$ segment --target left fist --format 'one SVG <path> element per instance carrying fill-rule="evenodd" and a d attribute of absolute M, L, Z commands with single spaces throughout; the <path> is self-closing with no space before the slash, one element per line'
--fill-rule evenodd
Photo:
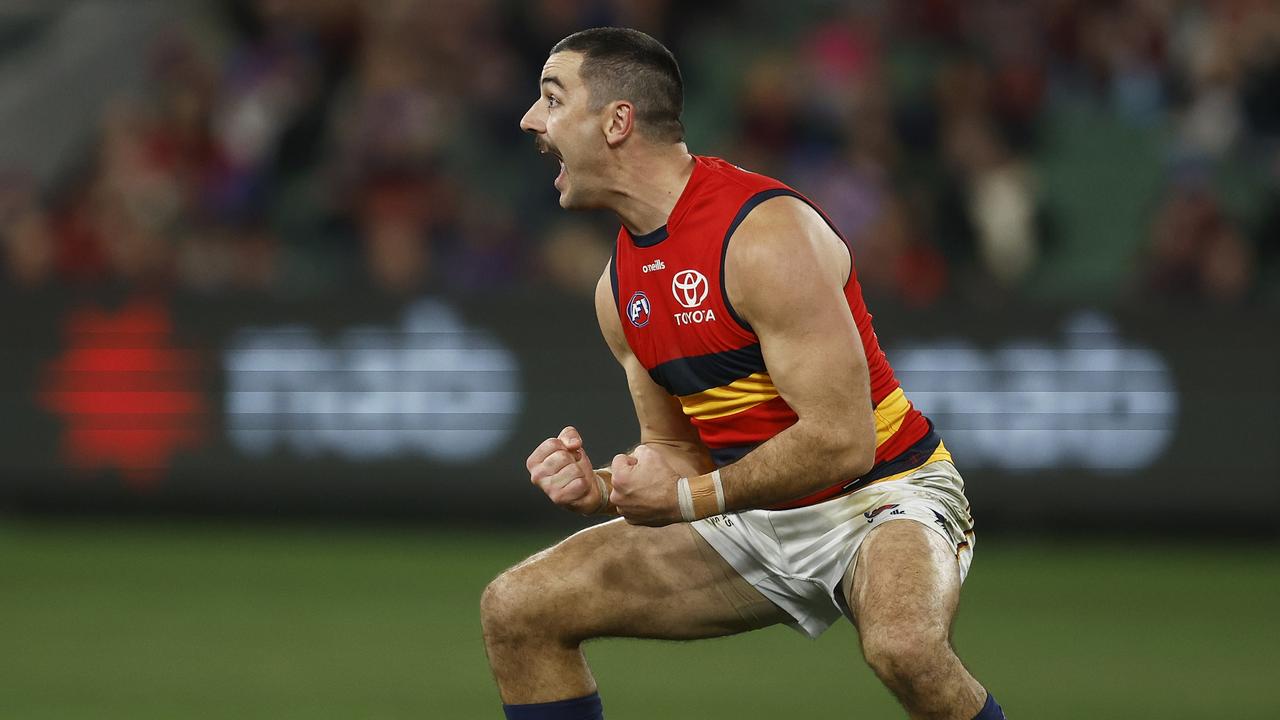
<path fill-rule="evenodd" d="M 680 476 L 673 470 L 658 452 L 644 445 L 639 445 L 630 455 L 620 454 L 614 457 L 610 467 L 612 474 L 612 491 L 610 499 L 627 522 L 634 525 L 661 526 L 683 521 L 679 509 L 676 486 Z"/>

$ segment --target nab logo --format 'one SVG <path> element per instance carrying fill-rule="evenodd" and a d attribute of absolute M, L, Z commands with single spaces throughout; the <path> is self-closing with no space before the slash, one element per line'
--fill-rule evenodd
<path fill-rule="evenodd" d="M 72 310 L 63 321 L 67 344 L 61 356 L 51 361 L 37 396 L 44 409 L 63 417 L 62 460 L 68 467 L 93 473 L 101 469 L 116 469 L 124 483 L 139 492 L 152 490 L 165 479 L 177 455 L 201 448 L 207 441 L 208 411 L 201 370 L 194 353 L 180 345 L 168 307 L 138 300 L 114 311 L 88 306 Z"/>
<path fill-rule="evenodd" d="M 648 298 L 644 293 L 638 291 L 630 299 L 627 306 L 627 314 L 628 318 L 633 325 L 638 328 L 642 328 L 649 323 L 651 306 Z"/>
<path fill-rule="evenodd" d="M 648 273 L 666 269 L 665 263 L 660 258 L 651 263 L 643 266 L 641 269 L 643 273 Z"/>
<path fill-rule="evenodd" d="M 688 269 L 679 272 L 673 277 L 672 286 L 673 295 L 682 306 L 688 309 L 696 308 L 705 300 L 708 293 L 709 284 L 706 277 L 697 270 Z"/>

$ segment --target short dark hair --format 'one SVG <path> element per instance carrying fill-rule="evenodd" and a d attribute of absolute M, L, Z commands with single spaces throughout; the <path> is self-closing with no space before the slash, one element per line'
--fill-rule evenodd
<path fill-rule="evenodd" d="M 551 50 L 551 54 L 568 51 L 580 53 L 584 56 L 579 72 L 589 91 L 592 105 L 598 108 L 617 100 L 630 100 L 636 107 L 639 130 L 653 139 L 674 142 L 683 140 L 684 128 L 680 118 L 683 110 L 683 82 L 676 59 L 668 49 L 654 38 L 638 30 L 612 27 L 602 27 L 579 31 L 558 42 Z"/>

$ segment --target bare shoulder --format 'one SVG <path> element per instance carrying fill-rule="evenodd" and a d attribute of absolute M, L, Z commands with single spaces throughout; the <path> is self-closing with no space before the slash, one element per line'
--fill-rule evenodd
<path fill-rule="evenodd" d="M 751 211 L 730 238 L 725 260 L 725 286 L 735 307 L 747 314 L 758 301 L 768 298 L 771 303 L 780 299 L 776 293 L 814 287 L 841 289 L 848 277 L 851 261 L 850 254 L 843 241 L 816 210 L 801 199 L 790 196 L 781 196 L 764 201 Z"/>
<path fill-rule="evenodd" d="M 608 266 L 607 264 L 597 282 L 594 293 L 594 300 L 597 313 L 600 314 L 604 311 L 612 308 L 614 301 L 611 274 L 611 266 L 612 260 Z"/>
<path fill-rule="evenodd" d="M 594 295 L 595 308 L 600 329 L 607 343 L 617 357 L 626 350 L 627 346 L 616 304 L 612 282 L 611 262 L 605 268 L 597 283 Z"/>

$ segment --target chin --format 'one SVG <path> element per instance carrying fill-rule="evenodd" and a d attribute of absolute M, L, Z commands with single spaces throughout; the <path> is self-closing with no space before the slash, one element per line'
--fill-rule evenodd
<path fill-rule="evenodd" d="M 565 191 L 560 194 L 559 203 L 562 208 L 568 210 L 579 210 L 590 209 L 588 205 L 584 203 L 577 197 L 568 191 Z"/>
<path fill-rule="evenodd" d="M 570 187 L 566 187 L 566 189 L 560 192 L 559 203 L 562 208 L 568 210 L 590 210 L 607 209 L 601 198 L 586 192 L 576 191 Z"/>

